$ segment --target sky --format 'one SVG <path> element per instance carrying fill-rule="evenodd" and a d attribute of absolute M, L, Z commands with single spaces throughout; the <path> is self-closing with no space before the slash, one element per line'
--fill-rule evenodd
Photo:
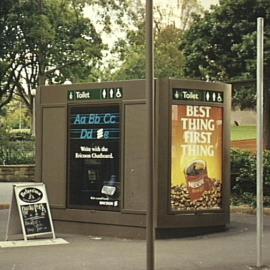
<path fill-rule="evenodd" d="M 201 3 L 204 8 L 209 9 L 211 5 L 215 5 L 219 3 L 219 0 L 200 0 Z"/>

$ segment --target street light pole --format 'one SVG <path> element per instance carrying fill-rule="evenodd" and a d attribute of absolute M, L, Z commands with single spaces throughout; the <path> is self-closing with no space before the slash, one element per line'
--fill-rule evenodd
<path fill-rule="evenodd" d="M 153 0 L 146 0 L 146 25 L 145 29 L 146 35 L 146 98 L 147 102 L 149 130 L 148 134 L 149 156 L 149 172 L 147 194 L 147 218 L 146 227 L 147 261 L 147 270 L 155 270 L 154 259 L 154 241 L 155 233 L 153 212 L 154 204 L 153 187 L 155 167 L 154 154 L 154 146 L 155 142 L 154 125 L 155 96 L 154 87 L 154 49 L 153 26 Z"/>
<path fill-rule="evenodd" d="M 256 266 L 261 268 L 262 264 L 262 246 L 263 224 L 263 149 L 263 93 L 263 50 L 263 46 L 264 18 L 257 18 L 257 261 Z"/>
<path fill-rule="evenodd" d="M 31 95 L 33 98 L 33 102 L 32 117 L 32 136 L 35 137 L 36 133 L 36 123 L 35 125 L 36 120 L 35 116 L 36 112 L 36 107 L 35 102 L 36 104 L 35 100 L 36 94 L 36 89 L 31 89 Z"/>

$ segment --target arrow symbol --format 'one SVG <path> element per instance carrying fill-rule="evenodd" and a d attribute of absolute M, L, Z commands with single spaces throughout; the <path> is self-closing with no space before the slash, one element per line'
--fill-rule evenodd
<path fill-rule="evenodd" d="M 180 96 L 178 91 L 176 91 L 174 95 L 177 100 Z"/>
<path fill-rule="evenodd" d="M 73 92 L 70 92 L 69 95 L 69 99 L 72 100 L 73 98 Z"/>

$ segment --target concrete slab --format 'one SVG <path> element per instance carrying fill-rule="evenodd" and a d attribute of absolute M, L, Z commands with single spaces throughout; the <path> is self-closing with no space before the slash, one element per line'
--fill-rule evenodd
<path fill-rule="evenodd" d="M 12 190 L 12 186 L 15 184 L 19 184 L 22 182 L 0 182 L 0 205 L 10 204 L 11 200 Z M 30 182 L 24 182 L 27 183 L 32 183 Z"/>
<path fill-rule="evenodd" d="M 0 241 L 0 247 L 3 248 L 9 248 L 24 247 L 43 246 L 52 245 L 67 244 L 69 243 L 65 240 L 61 238 L 57 238 L 55 239 L 43 239 L 31 240 L 23 241 L 25 240 L 15 241 Z"/>
<path fill-rule="evenodd" d="M 57 237 L 61 237 L 69 242 L 69 245 L 58 245 L 30 247 L 6 249 L 0 249 L 0 269 L 7 270 L 37 270 L 72 270 L 76 269 L 83 270 L 146 270 L 146 242 L 143 240 L 132 240 L 79 235 L 63 234 L 56 232 Z M 228 231 L 201 236 L 166 240 L 159 240 L 155 241 L 155 270 L 246 270 L 256 264 L 256 217 L 253 215 L 233 214 L 231 217 L 232 222 Z M 265 220 L 263 244 L 263 261 L 264 265 L 270 265 L 270 258 L 269 254 L 270 246 L 270 216 L 265 216 Z"/>
<path fill-rule="evenodd" d="M 0 209 L 0 241 L 4 241 L 5 239 L 7 225 L 8 217 L 8 209 Z"/>

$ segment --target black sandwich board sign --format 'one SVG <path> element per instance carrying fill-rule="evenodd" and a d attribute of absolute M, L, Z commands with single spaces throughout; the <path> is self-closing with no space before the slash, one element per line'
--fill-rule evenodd
<path fill-rule="evenodd" d="M 17 235 L 22 233 L 25 241 L 29 238 L 33 238 L 42 237 L 47 235 L 51 235 L 54 240 L 55 238 L 55 234 L 46 191 L 45 185 L 42 183 L 32 183 L 30 184 L 17 184 L 13 185 L 12 199 L 9 213 L 7 229 L 6 236 L 6 240 L 13 235 Z"/>

